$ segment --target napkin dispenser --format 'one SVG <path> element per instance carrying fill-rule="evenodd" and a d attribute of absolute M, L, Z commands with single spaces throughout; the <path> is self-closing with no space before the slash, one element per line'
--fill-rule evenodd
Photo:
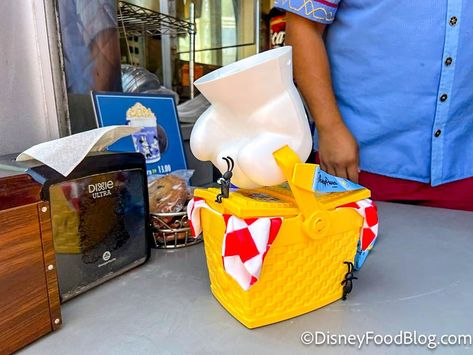
<path fill-rule="evenodd" d="M 66 177 L 38 161 L 15 162 L 11 157 L 0 157 L 0 174 L 17 176 L 20 181 L 25 174 L 34 179 L 39 186 L 40 199 L 49 203 L 54 246 L 56 254 L 57 269 L 61 301 L 65 301 L 133 268 L 147 261 L 150 254 L 149 244 L 147 183 L 145 161 L 143 155 L 139 153 L 96 152 L 90 154 Z"/>

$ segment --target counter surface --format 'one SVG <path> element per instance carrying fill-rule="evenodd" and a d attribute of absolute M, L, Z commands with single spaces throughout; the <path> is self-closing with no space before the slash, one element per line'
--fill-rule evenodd
<path fill-rule="evenodd" d="M 202 245 L 171 251 L 155 250 L 147 264 L 90 291 L 62 305 L 63 323 L 62 328 L 24 349 L 21 354 L 171 354 L 191 353 L 206 354 L 215 353 L 254 354 L 304 353 L 313 354 L 351 354 L 358 350 L 353 346 L 328 346 L 302 345 L 300 338 L 304 331 L 318 331 L 324 334 L 362 335 L 366 332 L 395 335 L 401 330 L 427 334 L 473 334 L 473 213 L 385 203 L 379 203 L 380 221 L 380 234 L 377 245 L 360 272 L 347 301 L 339 301 L 317 311 L 280 323 L 249 331 L 226 312 L 212 296 L 209 289 L 209 282 Z M 370 354 L 430 353 L 425 346 L 377 346 L 371 344 L 362 348 Z M 473 352 L 473 346 L 438 346 L 436 353 L 457 354 Z"/>

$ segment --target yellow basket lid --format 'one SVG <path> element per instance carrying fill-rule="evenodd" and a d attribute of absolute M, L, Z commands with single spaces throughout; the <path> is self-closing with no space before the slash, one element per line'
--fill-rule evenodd
<path fill-rule="evenodd" d="M 263 217 L 277 216 L 284 217 L 294 216 L 299 214 L 299 209 L 292 196 L 279 195 L 268 188 L 249 190 L 244 189 L 238 190 L 231 190 L 229 198 L 224 198 L 221 203 L 214 202 L 221 189 L 213 188 L 208 189 L 196 189 L 193 196 L 197 197 L 204 198 L 207 204 L 216 211 L 223 214 L 230 214 L 240 218 Z"/>
<path fill-rule="evenodd" d="M 294 151 L 286 146 L 273 153 L 274 157 L 287 179 L 287 183 L 281 185 L 251 190 L 231 190 L 229 198 L 224 198 L 221 203 L 215 202 L 217 196 L 220 192 L 219 188 L 195 189 L 194 195 L 205 199 L 207 204 L 216 211 L 223 214 L 231 214 L 241 218 L 278 216 L 285 217 L 301 214 L 306 218 L 318 211 L 325 210 L 332 210 L 343 205 L 365 199 L 370 197 L 370 191 L 365 188 L 342 192 L 320 193 L 313 191 L 312 183 L 317 165 L 302 163 Z"/>

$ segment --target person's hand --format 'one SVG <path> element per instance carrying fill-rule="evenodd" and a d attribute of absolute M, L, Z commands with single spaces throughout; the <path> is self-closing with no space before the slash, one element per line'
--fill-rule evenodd
<path fill-rule="evenodd" d="M 339 177 L 346 178 L 356 183 L 358 182 L 359 166 L 358 144 L 351 133 L 342 121 L 335 126 L 328 129 L 319 129 L 318 132 L 319 156 L 321 169 L 329 173 Z"/>

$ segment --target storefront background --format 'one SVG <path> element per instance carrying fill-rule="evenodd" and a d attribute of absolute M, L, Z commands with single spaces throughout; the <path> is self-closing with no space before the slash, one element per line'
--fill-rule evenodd
<path fill-rule="evenodd" d="M 51 64 L 51 56 L 49 51 L 45 8 L 42 0 L 22 0 L 20 1 L 0 1 L 0 12 L 3 16 L 0 26 L 0 46 L 2 50 L 0 61 L 0 155 L 20 152 L 34 144 L 59 137 L 61 128 L 58 122 Z"/>

